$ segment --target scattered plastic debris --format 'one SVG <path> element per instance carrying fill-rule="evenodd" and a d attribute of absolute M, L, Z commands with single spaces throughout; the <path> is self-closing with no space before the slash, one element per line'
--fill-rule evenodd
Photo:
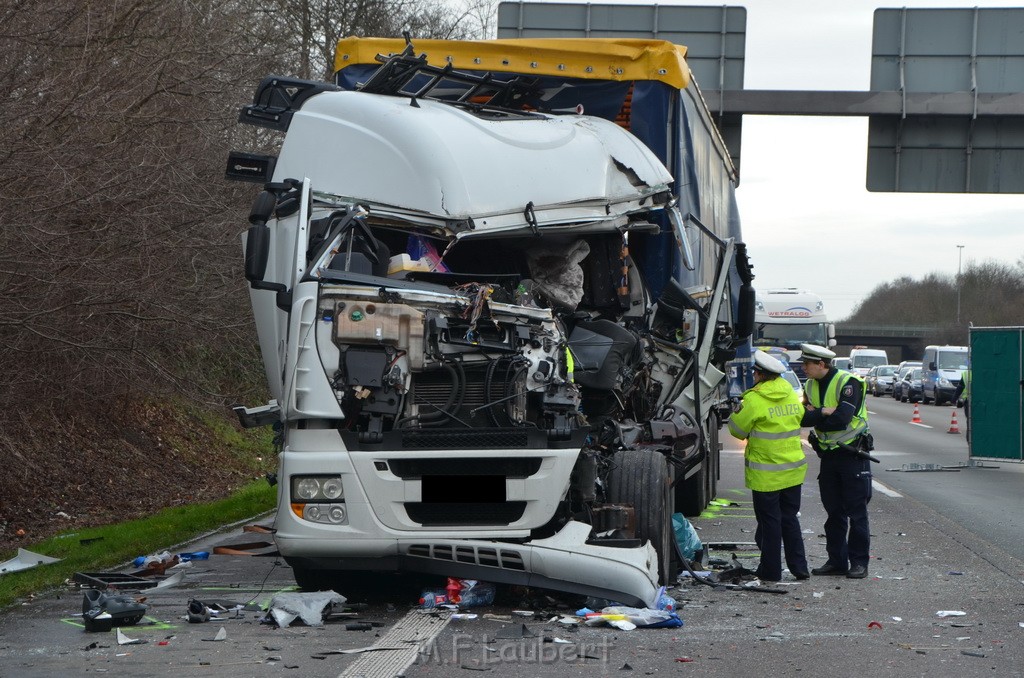
<path fill-rule="evenodd" d="M 672 515 L 672 521 L 675 539 L 681 552 L 686 559 L 694 561 L 703 550 L 703 545 L 693 526 L 682 513 L 676 513 Z"/>
<path fill-rule="evenodd" d="M 883 628 L 882 624 L 877 621 L 872 621 L 867 624 L 867 628 L 870 630 L 875 629 L 882 630 Z"/>
<path fill-rule="evenodd" d="M 430 608 L 455 605 L 461 608 L 479 607 L 493 604 L 496 591 L 493 584 L 472 580 L 449 577 L 444 590 L 430 589 L 422 592 L 418 603 L 424 608 Z M 533 612 L 527 612 L 527 616 L 533 616 Z M 513 613 L 522 616 L 521 611 Z"/>
<path fill-rule="evenodd" d="M 43 555 L 26 550 L 18 547 L 17 555 L 13 558 L 6 561 L 0 564 L 0 575 L 32 568 L 37 566 L 59 562 L 61 559 Z"/>
<path fill-rule="evenodd" d="M 947 617 L 954 617 L 965 616 L 967 612 L 955 610 L 941 610 L 936 612 L 936 616 L 944 618 Z"/>
<path fill-rule="evenodd" d="M 285 627 L 291 624 L 295 619 L 300 618 L 306 624 L 310 626 L 322 626 L 324 613 L 332 605 L 342 605 L 346 602 L 346 598 L 332 591 L 304 593 L 296 592 L 277 593 L 271 599 L 269 607 L 269 616 L 281 627 Z"/>
<path fill-rule="evenodd" d="M 144 556 L 139 556 L 133 560 L 133 566 L 137 568 L 148 569 L 152 569 L 161 566 L 166 568 L 174 564 L 188 562 L 195 560 L 207 560 L 211 554 L 207 551 L 189 552 L 172 555 L 169 552 L 165 551 L 161 553 Z"/>
<path fill-rule="evenodd" d="M 84 592 L 82 605 L 84 626 L 87 632 L 106 632 L 116 627 L 135 625 L 141 620 L 147 610 L 147 606 L 128 596 L 120 595 L 111 595 L 97 589 L 89 589 Z"/>
<path fill-rule="evenodd" d="M 902 617 L 896 616 L 892 616 L 891 619 L 896 622 L 900 622 L 902 621 Z"/>
<path fill-rule="evenodd" d="M 592 626 L 607 624 L 621 630 L 632 630 L 638 627 L 653 628 L 675 628 L 683 626 L 683 622 L 673 610 L 659 610 L 648 608 L 637 608 L 622 606 L 610 606 L 604 608 L 599 612 L 591 612 L 583 615 L 585 625 Z"/>
<path fill-rule="evenodd" d="M 208 622 L 212 617 L 211 612 L 207 606 L 198 600 L 191 600 L 188 604 L 186 620 L 190 623 L 201 623 Z"/>
<path fill-rule="evenodd" d="M 221 627 L 217 633 L 213 638 L 205 638 L 201 640 L 209 642 L 219 642 L 223 641 L 227 639 L 227 633 L 225 628 Z"/>
<path fill-rule="evenodd" d="M 180 571 L 160 581 L 152 590 L 157 590 L 171 588 L 181 583 L 184 579 L 184 572 Z"/>
<path fill-rule="evenodd" d="M 134 639 L 129 637 L 122 632 L 120 628 L 116 628 L 116 637 L 118 645 L 122 645 L 143 644 L 147 642 L 147 641 L 140 639 Z"/>

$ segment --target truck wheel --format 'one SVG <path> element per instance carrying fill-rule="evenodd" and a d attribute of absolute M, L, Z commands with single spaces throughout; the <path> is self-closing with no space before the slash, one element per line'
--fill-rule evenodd
<path fill-rule="evenodd" d="M 674 580 L 672 562 L 675 553 L 674 538 L 671 516 L 671 474 L 668 463 L 663 455 L 653 450 L 625 450 L 615 455 L 614 462 L 618 465 L 609 473 L 608 498 L 611 503 L 633 505 L 635 517 L 636 537 L 643 543 L 650 541 L 658 555 L 658 573 L 660 584 L 671 584 Z"/>

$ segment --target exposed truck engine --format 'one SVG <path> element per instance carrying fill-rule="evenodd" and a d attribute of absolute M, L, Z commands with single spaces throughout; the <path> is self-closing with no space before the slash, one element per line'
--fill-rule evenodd
<path fill-rule="evenodd" d="M 655 41 L 497 41 L 470 43 L 427 41 L 423 55 L 397 41 L 349 39 L 338 45 L 339 84 L 267 77 L 239 120 L 286 133 L 277 157 L 234 153 L 227 176 L 265 184 L 252 207 L 245 243 L 246 272 L 272 401 L 262 408 L 236 408 L 243 425 L 276 425 L 280 450 L 275 542 L 303 588 L 330 586 L 340 570 L 406 570 L 544 587 L 648 605 L 680 566 L 670 516 L 701 510 L 714 489 L 725 362 L 751 333 L 753 307 L 751 275 L 733 209 L 731 167 L 685 69 L 681 48 Z M 648 80 L 667 96 L 652 107 L 672 122 L 676 177 L 648 144 L 612 120 L 583 114 L 589 107 L 619 111 L 631 97 L 634 110 Z M 681 189 L 683 156 L 704 185 Z M 599 63 L 601 78 L 566 64 Z M 649 74 L 668 67 L 677 81 L 667 83 Z M 525 75 L 514 70 L 528 62 L 545 64 Z"/>

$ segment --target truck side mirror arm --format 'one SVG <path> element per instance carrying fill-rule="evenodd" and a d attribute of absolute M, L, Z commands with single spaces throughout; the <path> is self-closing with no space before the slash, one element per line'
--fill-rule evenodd
<path fill-rule="evenodd" d="M 266 290 L 277 292 L 277 306 L 286 311 L 290 306 L 290 295 L 285 285 L 278 283 L 266 283 L 264 279 L 269 256 L 270 238 L 270 228 L 265 224 L 272 214 L 277 203 L 277 198 L 272 192 L 264 190 L 257 197 L 250 214 L 249 220 L 251 225 L 247 233 L 245 256 L 245 275 L 252 289 Z"/>

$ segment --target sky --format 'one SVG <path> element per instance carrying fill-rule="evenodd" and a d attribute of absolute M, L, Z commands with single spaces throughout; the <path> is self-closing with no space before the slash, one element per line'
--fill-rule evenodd
<path fill-rule="evenodd" d="M 933 272 L 955 276 L 958 268 L 994 260 L 1012 266 L 1024 256 L 1024 195 L 869 193 L 866 189 L 867 118 L 743 116 L 740 184 L 737 192 L 744 237 L 751 255 L 757 288 L 798 287 L 820 294 L 830 319 L 843 320 L 877 286 L 905 275 L 917 279 Z M 746 89 L 869 90 L 873 11 L 879 7 L 1021 7 L 1022 1 L 956 2 L 937 0 L 883 4 L 859 0 L 749 0 L 731 3 L 748 9 L 744 85 Z M 683 5 L 712 3 L 679 2 Z"/>

